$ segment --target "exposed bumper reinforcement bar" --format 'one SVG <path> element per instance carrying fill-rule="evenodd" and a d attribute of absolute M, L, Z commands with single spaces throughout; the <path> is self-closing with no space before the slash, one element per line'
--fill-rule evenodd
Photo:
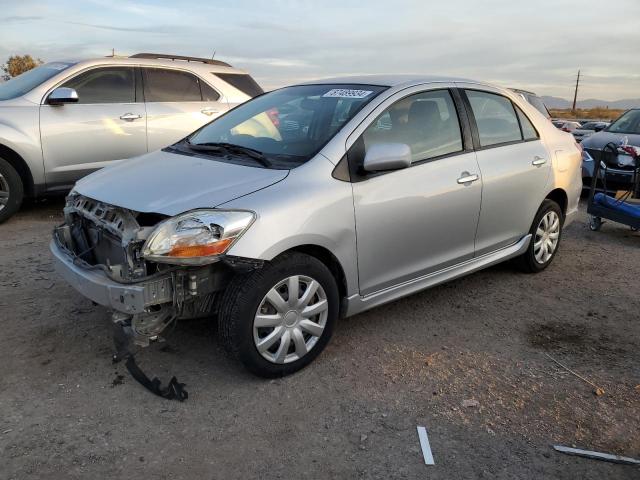
<path fill-rule="evenodd" d="M 87 298 L 105 307 L 128 314 L 142 314 L 148 306 L 172 301 L 173 297 L 172 276 L 163 277 L 138 284 L 122 284 L 112 280 L 102 271 L 98 269 L 87 269 L 73 263 L 73 259 L 52 240 L 50 244 L 50 250 L 53 256 L 55 269 L 70 285 Z"/>

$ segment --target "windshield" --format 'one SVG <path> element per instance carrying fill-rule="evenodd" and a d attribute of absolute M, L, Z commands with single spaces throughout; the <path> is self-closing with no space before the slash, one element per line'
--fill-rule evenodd
<path fill-rule="evenodd" d="M 291 162 L 296 166 L 310 159 L 365 105 L 387 87 L 367 85 L 329 85 L 313 85 L 293 86 L 274 91 L 258 97 L 238 107 L 194 133 L 188 140 L 189 144 L 194 145 L 230 144 L 254 150 L 266 157 L 274 168 L 291 168 Z"/>
<path fill-rule="evenodd" d="M 588 122 L 584 124 L 580 127 L 580 128 L 584 130 L 593 130 L 596 128 L 597 124 L 594 122 Z"/>
<path fill-rule="evenodd" d="M 0 100 L 7 100 L 19 97 L 27 93 L 55 75 L 73 65 L 73 63 L 61 62 L 55 62 L 42 65 L 19 75 L 3 83 L 0 83 Z"/>
<path fill-rule="evenodd" d="M 626 112 L 608 127 L 606 131 L 614 133 L 640 134 L 640 109 L 636 110 L 631 110 Z"/>

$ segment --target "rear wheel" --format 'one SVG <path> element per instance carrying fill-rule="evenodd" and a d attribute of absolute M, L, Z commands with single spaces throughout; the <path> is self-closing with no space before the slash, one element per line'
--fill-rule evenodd
<path fill-rule="evenodd" d="M 319 355 L 329 341 L 339 310 L 339 295 L 335 279 L 328 268 L 316 258 L 300 253 L 289 253 L 249 274 L 236 276 L 227 288 L 221 300 L 219 315 L 219 330 L 224 347 L 232 353 L 253 373 L 265 377 L 275 377 L 287 375 L 304 367 Z"/>
<path fill-rule="evenodd" d="M 24 194 L 23 184 L 19 175 L 12 165 L 2 158 L 0 158 L 0 223 L 6 220 L 19 210 Z"/>
<path fill-rule="evenodd" d="M 545 269 L 552 261 L 556 253 L 560 243 L 564 218 L 561 209 L 557 203 L 549 199 L 545 199 L 538 211 L 531 226 L 530 233 L 532 237 L 526 252 L 516 259 L 518 266 L 524 271 L 528 273 L 536 273 Z"/>

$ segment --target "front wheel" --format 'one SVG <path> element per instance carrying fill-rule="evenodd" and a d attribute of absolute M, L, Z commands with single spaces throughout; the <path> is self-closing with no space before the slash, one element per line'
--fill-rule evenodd
<path fill-rule="evenodd" d="M 560 243 L 564 218 L 560 206 L 552 200 L 546 199 L 540 207 L 531 226 L 530 233 L 532 237 L 526 252 L 517 258 L 516 262 L 521 269 L 528 273 L 536 273 L 545 269 L 552 261 L 556 253 Z"/>
<path fill-rule="evenodd" d="M 6 220 L 18 211 L 23 200 L 24 194 L 23 184 L 19 175 L 12 165 L 2 158 L 0 158 L 0 223 Z"/>
<path fill-rule="evenodd" d="M 254 374 L 264 377 L 276 377 L 291 374 L 307 365 L 320 354 L 330 339 L 339 310 L 339 295 L 335 279 L 329 269 L 316 258 L 300 253 L 289 253 L 267 264 L 261 269 L 246 275 L 238 275 L 230 283 L 221 299 L 218 322 L 220 335 L 225 348 L 233 354 Z"/>

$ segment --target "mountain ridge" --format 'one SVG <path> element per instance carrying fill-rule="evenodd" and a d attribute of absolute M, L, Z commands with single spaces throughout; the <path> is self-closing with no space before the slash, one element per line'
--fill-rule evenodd
<path fill-rule="evenodd" d="M 625 99 L 614 101 L 609 101 L 597 99 L 587 99 L 577 101 L 577 108 L 586 109 L 597 108 L 597 107 L 613 109 L 621 109 L 640 108 L 640 98 L 634 99 Z M 549 108 L 558 109 L 567 109 L 572 107 L 572 102 L 561 97 L 547 96 L 542 96 L 543 103 Z"/>

